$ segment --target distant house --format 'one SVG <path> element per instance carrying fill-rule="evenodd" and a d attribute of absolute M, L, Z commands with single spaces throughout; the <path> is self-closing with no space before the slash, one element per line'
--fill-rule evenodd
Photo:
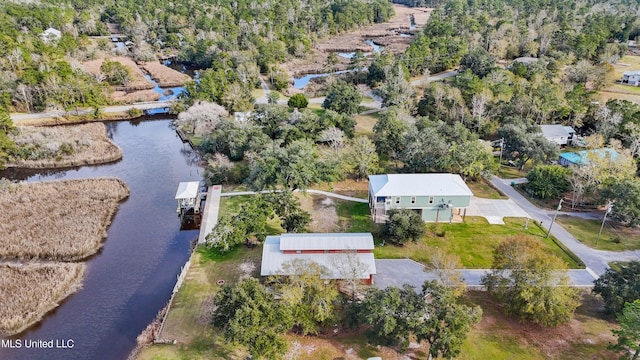
<path fill-rule="evenodd" d="M 536 62 L 540 60 L 539 58 L 531 57 L 520 57 L 515 59 L 514 58 L 513 62 L 518 62 L 527 65 Z"/>
<path fill-rule="evenodd" d="M 635 86 L 639 86 L 640 84 L 640 70 L 635 70 L 633 71 L 627 71 L 623 73 L 622 83 L 624 83 Z"/>
<path fill-rule="evenodd" d="M 602 158 L 609 158 L 612 160 L 616 160 L 619 155 L 618 152 L 613 149 L 609 148 L 601 148 L 603 149 L 586 150 L 580 151 L 576 153 L 570 152 L 561 153 L 558 161 L 560 165 L 567 166 L 584 166 L 589 164 L 589 158 L 593 154 Z"/>
<path fill-rule="evenodd" d="M 283 265 L 294 260 L 312 261 L 327 269 L 327 279 L 334 279 L 341 280 L 357 278 L 366 284 L 371 284 L 376 273 L 376 269 L 373 251 L 374 247 L 373 236 L 369 233 L 314 233 L 300 234 L 291 233 L 278 236 L 267 236 L 263 248 L 261 271 L 261 276 L 280 275 L 293 275 L 285 270 Z"/>
<path fill-rule="evenodd" d="M 435 173 L 431 174 L 401 174 L 369 175 L 369 206 L 374 222 L 385 222 L 388 218 L 388 211 L 396 209 L 412 209 L 419 213 L 425 222 L 452 221 L 455 208 L 467 207 L 473 194 L 459 175 L 447 173 Z"/>
<path fill-rule="evenodd" d="M 542 135 L 548 140 L 562 146 L 567 145 L 572 145 L 576 137 L 575 135 L 575 131 L 572 127 L 568 126 L 558 125 L 541 125 Z"/>
<path fill-rule="evenodd" d="M 54 41 L 58 41 L 61 37 L 62 35 L 61 31 L 58 30 L 54 28 L 49 28 L 39 35 L 45 43 L 49 43 Z"/>

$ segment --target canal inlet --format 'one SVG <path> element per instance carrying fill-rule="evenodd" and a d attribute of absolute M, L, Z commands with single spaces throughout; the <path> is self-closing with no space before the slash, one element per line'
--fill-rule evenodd
<path fill-rule="evenodd" d="M 198 154 L 180 140 L 171 125 L 171 119 L 151 121 L 132 121 L 106 122 L 107 132 L 123 151 L 123 160 L 110 164 L 58 170 L 38 170 L 5 172 L 0 174 L 13 180 L 44 181 L 105 176 L 118 177 L 125 181 L 131 190 L 130 198 L 122 203 L 110 227 L 103 248 L 86 262 L 88 266 L 82 289 L 72 295 L 40 322 L 25 332 L 11 338 L 27 340 L 73 339 L 73 349 L 0 349 L 0 359 L 125 359 L 136 344 L 136 337 L 155 317 L 157 313 L 168 302 L 181 267 L 189 259 L 190 243 L 198 237 L 198 230 L 180 231 L 180 223 L 175 211 L 175 185 L 181 181 L 201 181 L 203 171 L 200 167 Z"/>

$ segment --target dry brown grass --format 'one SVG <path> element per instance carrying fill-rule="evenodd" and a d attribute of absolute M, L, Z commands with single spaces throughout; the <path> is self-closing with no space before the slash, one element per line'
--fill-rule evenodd
<path fill-rule="evenodd" d="M 89 123 L 72 126 L 32 127 L 19 127 L 19 134 L 12 136 L 16 144 L 23 149 L 22 158 L 13 160 L 7 164 L 8 167 L 31 168 L 45 168 L 66 167 L 105 163 L 122 159 L 122 151 L 112 140 L 107 137 L 105 124 L 99 123 Z"/>
<path fill-rule="evenodd" d="M 0 336 L 6 336 L 16 334 L 42 319 L 45 314 L 58 306 L 61 301 L 81 287 L 81 283 L 85 269 L 85 265 L 76 263 L 46 263 L 44 264 L 12 265 L 4 265 L 0 266 L 0 321 Z"/>
<path fill-rule="evenodd" d="M 74 261 L 86 258 L 97 252 L 107 235 L 107 229 L 120 201 L 129 196 L 129 189 L 122 180 L 110 178 L 91 179 L 13 184 L 0 188 L 0 257 L 19 259 L 43 259 L 69 261 Z"/>
<path fill-rule="evenodd" d="M 114 91 L 111 95 L 111 100 L 115 103 L 125 103 L 127 104 L 137 102 L 155 101 L 159 100 L 162 95 L 151 88 L 147 90 L 141 90 L 129 92 L 123 91 Z"/>
<path fill-rule="evenodd" d="M 147 62 L 142 65 L 143 69 L 150 74 L 151 78 L 158 82 L 160 87 L 176 87 L 183 86 L 186 82 L 190 80 L 189 76 L 178 71 L 163 65 L 158 62 Z"/>
<path fill-rule="evenodd" d="M 408 32 L 415 33 L 427 22 L 432 9 L 426 8 L 411 8 L 401 5 L 393 4 L 395 15 L 387 22 L 365 26 L 356 30 L 323 39 L 314 46 L 305 58 L 292 60 L 283 65 L 294 77 L 304 74 L 326 72 L 327 58 L 330 52 L 350 52 L 359 50 L 370 52 L 374 49 L 363 42 L 366 38 L 373 38 L 377 44 L 385 46 L 386 50 L 396 54 L 402 54 L 408 47 L 413 38 L 400 36 L 400 32 Z M 350 60 L 339 56 L 339 64 L 335 65 L 336 70 L 344 70 L 348 68 Z M 411 13 L 415 18 L 416 24 L 418 29 L 409 31 Z"/>
<path fill-rule="evenodd" d="M 136 90 L 153 89 L 154 85 L 146 79 L 142 71 L 132 59 L 125 57 L 112 57 L 108 60 L 120 62 L 123 65 L 128 67 L 131 71 L 133 80 L 125 87 L 116 87 L 116 90 Z M 95 76 L 99 75 L 101 73 L 100 68 L 105 59 L 97 59 L 82 63 L 82 67 L 89 73 Z"/>

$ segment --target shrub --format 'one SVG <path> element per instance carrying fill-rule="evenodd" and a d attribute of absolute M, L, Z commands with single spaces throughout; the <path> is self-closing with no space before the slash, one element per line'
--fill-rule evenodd
<path fill-rule="evenodd" d="M 289 98 L 288 103 L 287 103 L 289 107 L 294 108 L 302 109 L 307 107 L 308 103 L 307 99 L 304 95 L 299 93 L 300 94 L 296 94 Z"/>
<path fill-rule="evenodd" d="M 129 109 L 128 113 L 131 118 L 137 118 L 143 116 L 143 111 L 137 108 L 133 108 Z"/>
<path fill-rule="evenodd" d="M 406 209 L 402 209 L 400 210 L 393 210 L 390 212 L 389 219 L 383 230 L 384 235 L 388 237 L 391 242 L 398 244 L 403 244 L 410 239 L 415 242 L 425 233 L 425 225 L 420 215 L 414 211 Z"/>
<path fill-rule="evenodd" d="M 526 186 L 527 189 L 533 197 L 544 199 L 550 199 L 559 197 L 568 190 L 570 184 L 567 179 L 567 176 L 572 172 L 568 169 L 557 165 L 541 165 L 532 169 L 527 175 L 528 182 Z"/>

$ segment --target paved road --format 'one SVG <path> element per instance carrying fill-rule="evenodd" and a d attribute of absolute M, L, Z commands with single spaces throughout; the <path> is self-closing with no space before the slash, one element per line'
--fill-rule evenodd
<path fill-rule="evenodd" d="M 608 263 L 614 261 L 628 261 L 640 259 L 640 251 L 631 251 L 617 252 L 598 250 L 589 247 L 580 242 L 567 231 L 555 222 L 552 228 L 551 233 L 567 247 L 577 255 L 587 266 L 587 270 L 593 271 L 594 274 L 598 276 L 602 275 L 608 267 Z M 491 183 L 515 202 L 525 211 L 529 214 L 529 217 L 538 221 L 546 228 L 551 224 L 552 216 L 553 211 L 550 211 L 538 208 L 531 203 L 523 196 L 510 186 L 511 180 L 492 177 Z"/>
<path fill-rule="evenodd" d="M 411 85 L 414 86 L 418 86 L 426 82 L 439 81 L 440 81 L 446 78 L 454 76 L 458 74 L 458 70 L 449 70 L 451 71 L 447 71 L 431 75 L 427 78 L 428 77 L 424 77 L 411 81 Z"/>
<path fill-rule="evenodd" d="M 375 259 L 377 273 L 374 277 L 374 285 L 379 288 L 382 289 L 392 286 L 398 287 L 404 284 L 410 284 L 419 291 L 423 283 L 427 280 L 437 280 L 437 274 L 432 271 L 425 271 L 425 267 L 421 264 L 415 261 L 408 259 Z M 573 287 L 592 287 L 595 278 L 592 273 L 585 269 L 571 269 L 568 274 Z M 482 287 L 481 279 L 490 269 L 459 269 L 458 271 L 466 284 L 471 287 Z"/>
<path fill-rule="evenodd" d="M 15 113 L 11 114 L 12 120 L 18 124 L 22 120 L 29 120 L 60 117 L 70 115 L 85 115 L 90 114 L 94 111 L 93 107 L 89 109 L 82 109 L 78 111 L 56 111 L 26 114 L 24 113 Z M 171 107 L 175 100 L 167 100 L 163 101 L 141 102 L 128 105 L 121 105 L 101 107 L 101 111 L 107 113 L 126 112 L 133 108 L 136 108 L 140 110 L 144 110 Z"/>

